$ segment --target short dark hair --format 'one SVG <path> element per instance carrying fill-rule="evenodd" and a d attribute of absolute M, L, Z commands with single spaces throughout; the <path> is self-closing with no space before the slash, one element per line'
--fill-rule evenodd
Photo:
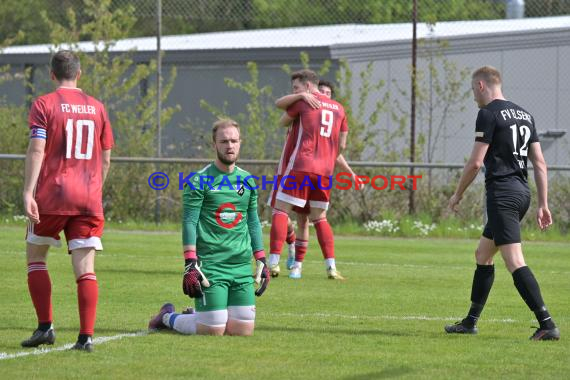
<path fill-rule="evenodd" d="M 318 85 L 318 81 L 319 81 L 317 74 L 313 71 L 307 69 L 303 69 L 292 73 L 291 77 L 291 81 L 293 81 L 296 79 L 300 80 L 303 83 L 311 82 L 315 85 Z"/>
<path fill-rule="evenodd" d="M 319 80 L 318 85 L 318 87 L 325 86 L 330 88 L 331 92 L 331 98 L 334 98 L 335 94 L 335 87 L 333 83 L 326 80 Z"/>
<path fill-rule="evenodd" d="M 76 79 L 78 74 L 80 70 L 80 61 L 78 56 L 73 52 L 69 50 L 61 50 L 55 53 L 51 59 L 51 70 L 54 74 L 57 80 L 72 80 Z"/>
<path fill-rule="evenodd" d="M 218 129 L 223 128 L 230 127 L 234 127 L 238 130 L 238 134 L 242 135 L 241 134 L 240 128 L 238 123 L 235 121 L 231 119 L 219 119 L 213 124 L 212 133 L 212 137 L 214 144 L 216 141 L 216 134 L 218 130 Z"/>

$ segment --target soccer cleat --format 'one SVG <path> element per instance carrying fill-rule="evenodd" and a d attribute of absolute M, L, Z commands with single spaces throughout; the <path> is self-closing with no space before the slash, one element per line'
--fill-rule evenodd
<path fill-rule="evenodd" d="M 463 325 L 463 320 L 451 325 L 446 325 L 444 328 L 447 333 L 466 334 L 473 334 L 473 335 L 478 333 L 478 330 L 476 326 L 470 327 Z"/>
<path fill-rule="evenodd" d="M 534 341 L 545 340 L 559 340 L 560 338 L 560 333 L 559 329 L 555 327 L 556 328 L 550 329 L 546 329 L 538 328 L 535 332 L 530 338 L 530 340 L 536 340 Z"/>
<path fill-rule="evenodd" d="M 276 265 L 270 265 L 270 273 L 271 277 L 278 277 L 280 273 L 280 269 L 279 264 L 274 264 Z"/>
<path fill-rule="evenodd" d="M 345 278 L 334 268 L 329 267 L 327 270 L 327 275 L 329 279 L 336 280 L 345 280 Z"/>
<path fill-rule="evenodd" d="M 291 270 L 293 268 L 295 261 L 295 243 L 293 243 L 288 245 L 288 256 L 286 266 L 287 264 L 287 269 Z"/>
<path fill-rule="evenodd" d="M 301 279 L 302 275 L 301 272 L 302 270 L 303 269 L 297 266 L 293 266 L 289 274 L 289 278 L 294 279 Z"/>
<path fill-rule="evenodd" d="M 164 315 L 168 313 L 173 313 L 175 312 L 175 308 L 173 304 L 169 303 L 165 303 L 160 309 L 158 314 L 152 318 L 149 322 L 148 327 L 149 330 L 158 330 L 167 328 L 168 327 L 164 324 L 162 320 Z"/>
<path fill-rule="evenodd" d="M 91 353 L 92 351 L 93 353 L 93 345 L 92 338 L 90 337 L 88 337 L 86 342 L 84 343 L 76 342 L 71 348 L 71 350 L 83 351 Z"/>
<path fill-rule="evenodd" d="M 55 341 L 55 333 L 53 327 L 47 331 L 43 331 L 38 329 L 34 331 L 34 332 L 30 338 L 21 342 L 21 347 L 37 347 L 43 344 L 53 345 Z"/>

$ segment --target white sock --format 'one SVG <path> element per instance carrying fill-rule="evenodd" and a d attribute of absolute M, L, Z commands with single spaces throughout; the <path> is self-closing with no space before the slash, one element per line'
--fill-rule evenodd
<path fill-rule="evenodd" d="M 325 264 L 328 270 L 329 269 L 336 269 L 335 260 L 334 258 L 328 258 L 330 259 L 325 259 Z"/>
<path fill-rule="evenodd" d="M 196 334 L 196 314 L 184 314 L 170 313 L 166 313 L 163 317 L 162 321 L 165 325 L 174 330 L 182 334 L 188 335 L 192 335 Z"/>
<path fill-rule="evenodd" d="M 295 243 L 292 243 L 288 245 L 288 252 L 289 256 L 294 256 L 295 254 Z"/>
<path fill-rule="evenodd" d="M 275 254 L 271 253 L 269 257 L 269 265 L 272 266 L 279 264 L 280 256 L 279 254 Z"/>
<path fill-rule="evenodd" d="M 302 267 L 303 263 L 301 262 L 295 261 L 293 268 L 294 267 L 299 267 L 297 268 L 302 269 Z"/>

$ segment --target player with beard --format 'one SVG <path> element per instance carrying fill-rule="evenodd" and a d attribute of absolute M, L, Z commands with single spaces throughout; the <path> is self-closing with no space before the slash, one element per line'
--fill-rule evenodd
<path fill-rule="evenodd" d="M 213 146 L 217 156 L 214 162 L 196 173 L 184 186 L 183 205 L 182 239 L 185 268 L 182 287 L 184 293 L 195 300 L 195 312 L 178 314 L 171 303 L 164 304 L 159 313 L 149 321 L 149 330 L 169 328 L 184 334 L 219 335 L 234 335 L 247 336 L 253 334 L 255 317 L 255 296 L 261 296 L 267 287 L 270 278 L 263 247 L 261 226 L 258 216 L 257 197 L 257 187 L 250 173 L 236 166 L 241 143 L 239 126 L 234 120 L 224 119 L 216 122 L 212 129 Z M 256 259 L 257 269 L 256 281 L 261 285 L 255 290 L 251 270 L 252 255 Z"/>

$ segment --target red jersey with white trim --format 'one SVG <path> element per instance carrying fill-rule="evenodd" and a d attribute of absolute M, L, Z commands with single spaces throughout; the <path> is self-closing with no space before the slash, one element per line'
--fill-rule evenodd
<path fill-rule="evenodd" d="M 44 158 L 35 191 L 35 197 L 40 214 L 71 215 L 103 215 L 102 198 L 102 151 L 111 149 L 114 144 L 111 126 L 103 104 L 94 98 L 84 93 L 79 88 L 60 87 L 56 91 L 39 97 L 32 105 L 29 116 L 30 138 L 46 138 Z"/>
<path fill-rule="evenodd" d="M 339 153 L 339 140 L 340 132 L 348 132 L 348 127 L 344 108 L 341 104 L 319 93 L 313 93 L 321 103 L 321 107 L 317 109 L 312 108 L 309 104 L 302 100 L 297 101 L 287 109 L 288 116 L 296 119 L 292 129 L 295 129 L 295 123 L 298 123 L 297 134 L 294 141 L 295 145 L 290 157 L 289 166 L 291 170 L 325 176 L 333 175 L 336 159 Z"/>
<path fill-rule="evenodd" d="M 292 166 L 291 158 L 295 150 L 296 145 L 299 137 L 299 119 L 295 119 L 289 128 L 288 131 L 280 160 L 277 170 L 277 175 L 286 175 L 291 169 L 290 162 Z"/>

